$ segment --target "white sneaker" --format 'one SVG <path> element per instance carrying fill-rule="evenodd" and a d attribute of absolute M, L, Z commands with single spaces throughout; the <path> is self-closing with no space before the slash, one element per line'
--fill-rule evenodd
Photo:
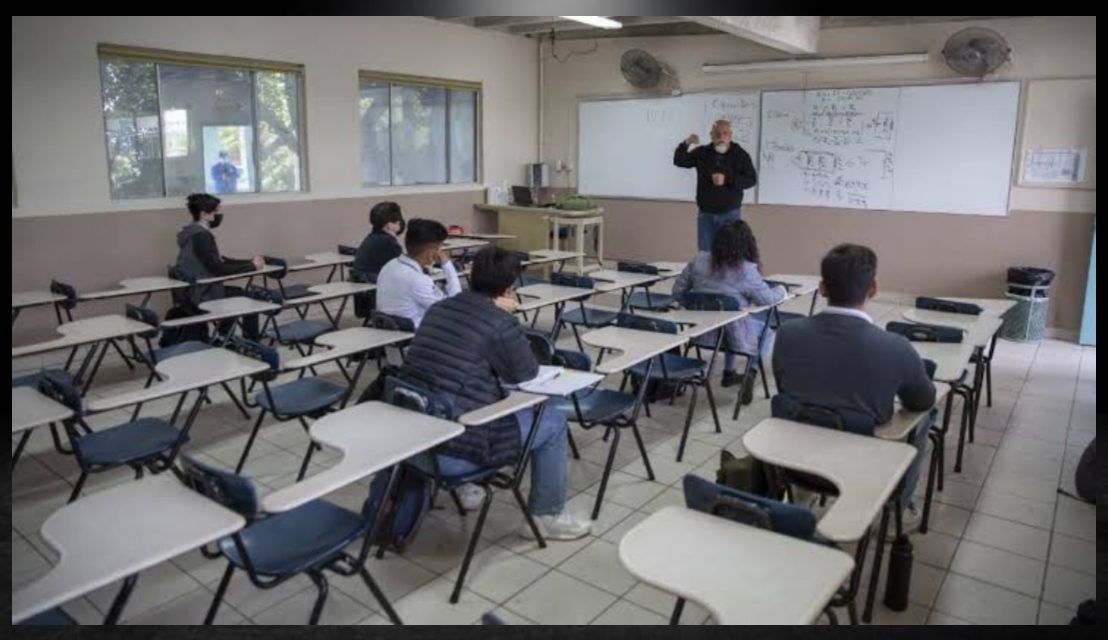
<path fill-rule="evenodd" d="M 483 487 L 470 483 L 466 483 L 459 487 L 456 491 L 463 508 L 467 511 L 474 511 L 480 509 L 483 503 L 486 493 Z"/>
<path fill-rule="evenodd" d="M 907 536 L 918 531 L 922 520 L 922 509 L 912 504 L 902 510 L 902 533 Z M 889 533 L 885 542 L 890 543 L 896 541 L 895 521 L 890 521 Z"/>
<path fill-rule="evenodd" d="M 533 516 L 536 523 L 545 540 L 561 540 L 565 541 L 578 539 L 589 534 L 591 530 L 591 521 L 583 519 L 564 511 L 556 515 Z M 518 531 L 520 536 L 527 539 L 534 539 L 534 534 L 525 520 Z"/>
<path fill-rule="evenodd" d="M 911 504 L 902 511 L 902 527 L 904 533 L 912 533 L 919 529 L 922 519 L 922 509 L 913 504 Z"/>

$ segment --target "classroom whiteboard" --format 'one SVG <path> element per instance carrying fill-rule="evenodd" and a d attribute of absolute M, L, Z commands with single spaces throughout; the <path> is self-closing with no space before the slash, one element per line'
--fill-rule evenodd
<path fill-rule="evenodd" d="M 974 84 L 763 92 L 759 176 L 759 203 L 991 215 L 1007 215 L 1020 86 L 1016 81 Z"/>
<path fill-rule="evenodd" d="M 673 165 L 673 155 L 678 143 L 694 132 L 700 136 L 702 144 L 706 144 L 711 123 L 720 118 L 731 120 L 735 140 L 750 154 L 753 161 L 757 163 L 757 145 L 760 125 L 759 94 L 755 92 L 696 93 L 675 97 L 637 99 L 618 99 L 580 102 L 578 112 L 578 192 L 592 196 L 624 197 L 687 201 L 695 201 L 696 179 L 695 170 L 678 168 Z M 745 202 L 754 201 L 753 189 L 746 192 Z"/>

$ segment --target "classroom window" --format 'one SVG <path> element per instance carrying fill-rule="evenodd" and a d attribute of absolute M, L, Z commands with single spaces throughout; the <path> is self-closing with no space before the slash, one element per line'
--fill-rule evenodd
<path fill-rule="evenodd" d="M 478 133 L 480 84 L 402 76 L 362 73 L 360 83 L 359 104 L 362 156 L 362 183 L 367 186 L 384 185 L 443 184 L 472 183 L 478 180 Z"/>
<path fill-rule="evenodd" d="M 100 45 L 100 62 L 110 187 L 112 199 L 171 197 L 202 191 L 215 194 L 302 191 L 303 160 L 301 150 L 301 106 L 302 68 L 298 65 L 270 63 Z"/>

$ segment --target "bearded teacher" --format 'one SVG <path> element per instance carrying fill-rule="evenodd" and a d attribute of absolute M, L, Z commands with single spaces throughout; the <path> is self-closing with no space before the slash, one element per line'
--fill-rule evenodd
<path fill-rule="evenodd" d="M 744 190 L 757 184 L 757 175 L 749 154 L 737 143 L 732 140 L 732 127 L 728 120 L 716 120 L 710 130 L 711 146 L 699 146 L 699 136 L 694 133 L 679 144 L 674 155 L 674 165 L 683 168 L 695 168 L 697 173 L 696 201 L 699 211 L 697 221 L 697 243 L 699 251 L 710 251 L 713 236 L 717 229 L 740 218 Z"/>

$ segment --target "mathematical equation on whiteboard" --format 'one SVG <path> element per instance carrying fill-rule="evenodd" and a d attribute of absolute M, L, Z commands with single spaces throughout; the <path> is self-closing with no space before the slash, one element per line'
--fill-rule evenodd
<path fill-rule="evenodd" d="M 727 120 L 732 124 L 733 139 L 747 147 L 751 147 L 755 137 L 755 118 L 759 108 L 759 99 L 755 96 L 708 96 L 705 100 L 705 122 L 710 127 L 716 120 Z"/>
<path fill-rule="evenodd" d="M 871 89 L 825 90 L 807 92 L 802 98 L 795 96 L 795 105 L 768 106 L 765 113 L 760 156 L 762 173 L 778 174 L 780 180 L 789 183 L 790 191 L 799 190 L 811 204 L 865 208 L 885 206 L 890 193 L 894 174 L 894 153 L 896 128 L 895 101 L 890 103 L 884 91 Z"/>

